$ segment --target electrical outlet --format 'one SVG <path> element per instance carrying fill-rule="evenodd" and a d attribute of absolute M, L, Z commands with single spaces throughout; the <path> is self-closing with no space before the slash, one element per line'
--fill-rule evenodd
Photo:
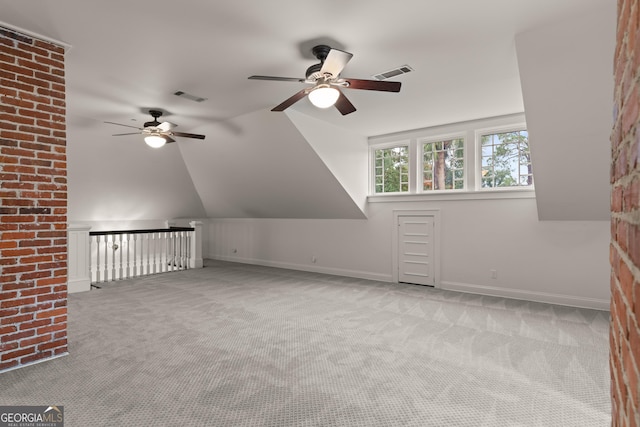
<path fill-rule="evenodd" d="M 490 271 L 490 278 L 493 279 L 497 279 L 497 271 L 498 270 L 492 269 Z"/>

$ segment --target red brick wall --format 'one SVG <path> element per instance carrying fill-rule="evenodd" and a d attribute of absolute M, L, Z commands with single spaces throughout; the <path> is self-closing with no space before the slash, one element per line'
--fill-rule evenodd
<path fill-rule="evenodd" d="M 639 27 L 640 7 L 638 0 L 618 0 L 618 26 L 614 66 L 615 84 L 614 107 L 614 125 L 611 138 L 612 152 L 611 182 L 612 186 L 611 209 L 612 237 L 610 251 L 610 260 L 612 268 L 611 285 L 611 364 L 612 426 L 640 426 L 638 376 L 640 365 L 640 328 L 638 317 L 640 313 L 640 160 L 640 31 Z"/>
<path fill-rule="evenodd" d="M 0 371 L 67 353 L 67 244 L 66 235 L 67 205 L 64 48 L 60 46 L 0 27 Z"/>

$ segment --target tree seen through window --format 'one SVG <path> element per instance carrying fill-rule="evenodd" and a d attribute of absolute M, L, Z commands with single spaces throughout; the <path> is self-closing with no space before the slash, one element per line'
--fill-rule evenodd
<path fill-rule="evenodd" d="M 455 139 L 433 142 L 423 143 L 423 191 L 436 190 L 456 190 L 464 188 L 464 138 Z"/>
<path fill-rule="evenodd" d="M 404 192 L 409 192 L 409 163 L 408 146 L 399 146 L 388 148 L 375 150 L 375 193 L 381 193 Z"/>
<path fill-rule="evenodd" d="M 533 177 L 527 130 L 481 135 L 481 153 L 482 158 L 481 169 L 481 184 L 482 188 L 525 186 L 533 186 Z"/>

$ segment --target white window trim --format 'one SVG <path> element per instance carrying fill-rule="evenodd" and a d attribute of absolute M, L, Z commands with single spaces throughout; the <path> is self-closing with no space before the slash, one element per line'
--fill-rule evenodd
<path fill-rule="evenodd" d="M 457 192 L 462 192 L 467 191 L 468 181 L 469 167 L 467 159 L 468 140 L 466 132 L 456 132 L 458 133 L 445 134 L 438 136 L 418 137 L 416 141 L 418 152 L 416 168 L 417 169 L 416 182 L 417 189 L 416 194 L 432 194 Z M 464 172 L 463 189 L 435 190 L 431 190 L 425 191 L 422 184 L 424 151 L 424 144 L 428 143 L 438 142 L 455 139 L 463 139 L 464 165 L 463 170 Z"/>
<path fill-rule="evenodd" d="M 510 199 L 528 199 L 535 198 L 535 190 L 529 187 L 522 188 L 504 188 L 494 191 L 440 191 L 435 194 L 423 193 L 419 194 L 391 193 L 373 195 L 369 195 L 366 200 L 370 203 L 409 202 L 442 201 L 469 200 L 487 200 Z"/>
<path fill-rule="evenodd" d="M 534 186 L 501 187 L 481 188 L 481 167 L 480 163 L 481 155 L 479 142 L 481 135 L 486 134 L 523 130 L 527 129 L 524 113 L 514 114 L 407 131 L 392 134 L 369 137 L 369 152 L 370 160 L 368 202 L 430 201 L 443 200 L 503 199 L 510 198 L 535 198 Z M 464 168 L 464 190 L 437 190 L 423 191 L 421 183 L 422 171 L 422 143 L 446 140 L 453 138 L 464 138 L 465 163 Z M 375 193 L 375 150 L 394 147 L 401 145 L 409 145 L 409 192 Z"/>
<path fill-rule="evenodd" d="M 475 159 L 481 159 L 481 137 L 485 135 L 513 132 L 527 130 L 525 121 L 517 124 L 494 127 L 489 127 L 475 130 L 474 144 L 475 150 Z M 534 189 L 535 182 L 530 186 L 497 187 L 482 188 L 481 185 L 482 180 L 481 175 L 481 165 L 476 160 L 475 175 L 475 191 L 482 192 L 508 191 L 519 190 Z"/>
<path fill-rule="evenodd" d="M 406 195 L 415 193 L 415 188 L 412 189 L 412 173 L 413 175 L 411 164 L 412 152 L 411 139 L 402 139 L 400 140 L 396 140 L 374 145 L 370 145 L 369 154 L 369 193 L 372 195 Z M 409 177 L 409 192 L 398 192 L 376 193 L 375 188 L 376 183 L 375 180 L 375 151 L 381 149 L 396 148 L 394 147 L 407 146 L 408 148 L 408 155 L 409 161 L 408 165 Z"/>

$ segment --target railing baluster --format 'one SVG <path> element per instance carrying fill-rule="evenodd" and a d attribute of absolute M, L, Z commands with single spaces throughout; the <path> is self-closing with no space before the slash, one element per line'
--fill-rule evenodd
<path fill-rule="evenodd" d="M 96 261 L 96 283 L 100 283 L 100 244 L 101 236 L 97 234 L 96 239 L 96 248 L 97 252 Z"/>
<path fill-rule="evenodd" d="M 155 272 L 155 238 L 154 233 L 150 233 L 148 234 L 149 244 L 149 270 L 148 274 L 154 274 Z"/>
<path fill-rule="evenodd" d="M 154 268 L 155 261 L 154 248 L 155 241 L 153 233 L 149 233 L 151 234 L 148 234 L 149 244 L 148 250 L 149 256 L 149 267 L 148 274 L 152 274 L 155 273 Z"/>
<path fill-rule="evenodd" d="M 123 246 L 122 242 L 123 242 L 122 238 L 122 234 L 119 234 L 118 237 L 119 260 L 119 278 L 121 281 L 124 277 L 123 276 Z"/>
<path fill-rule="evenodd" d="M 186 260 L 185 269 L 188 269 L 190 266 L 190 262 L 192 254 L 191 253 L 191 240 L 192 236 L 190 231 L 185 231 L 186 237 Z"/>
<path fill-rule="evenodd" d="M 147 235 L 141 233 L 140 238 L 140 274 L 141 276 L 146 274 L 145 269 L 145 242 L 147 238 Z"/>
<path fill-rule="evenodd" d="M 136 248 L 137 240 L 137 234 L 134 234 L 133 237 L 133 277 L 137 277 L 138 275 L 137 251 L 137 246 Z"/>
<path fill-rule="evenodd" d="M 167 232 L 162 232 L 163 239 L 162 240 L 162 255 L 163 255 L 161 263 L 162 267 L 162 272 L 164 272 L 168 271 L 168 255 L 167 236 Z"/>
<path fill-rule="evenodd" d="M 110 268 L 108 260 L 109 252 L 108 244 L 110 239 L 110 236 L 106 235 L 105 238 L 103 249 L 104 249 L 104 266 L 103 264 L 104 280 L 102 281 L 106 282 L 109 281 L 109 272 Z"/>
<path fill-rule="evenodd" d="M 166 271 L 169 272 L 171 271 L 171 258 L 170 237 L 171 233 L 172 232 L 169 231 L 165 232 L 165 244 L 166 250 L 165 248 L 166 256 Z"/>
<path fill-rule="evenodd" d="M 153 243 L 153 273 L 156 274 L 157 272 L 157 265 L 156 260 L 157 262 L 157 237 L 156 233 L 152 233 L 151 235 Z"/>
<path fill-rule="evenodd" d="M 178 231 L 177 233 L 176 231 L 176 262 L 178 269 L 178 270 L 182 270 L 182 233 Z"/>
<path fill-rule="evenodd" d="M 177 231 L 173 233 L 173 258 L 174 270 L 178 270 L 179 268 L 179 234 Z"/>
<path fill-rule="evenodd" d="M 146 271 L 146 275 L 150 274 L 150 238 L 149 234 L 145 234 L 146 239 Z"/>
<path fill-rule="evenodd" d="M 115 235 L 111 235 L 111 250 L 110 252 L 112 264 L 111 277 L 111 281 L 114 281 L 116 277 L 115 278 L 116 270 L 116 258 L 115 254 L 116 254 L 114 246 L 116 244 L 115 241 Z"/>
<path fill-rule="evenodd" d="M 175 240 L 175 232 L 170 230 L 169 235 L 169 252 L 171 255 L 170 261 L 171 265 L 171 271 L 174 271 L 176 266 L 176 261 Z"/>
<path fill-rule="evenodd" d="M 109 257 L 109 236 L 103 236 L 105 237 L 104 242 L 104 265 L 102 270 L 104 271 L 104 280 L 106 283 L 109 279 L 109 263 L 108 259 Z"/>
<path fill-rule="evenodd" d="M 186 251 L 185 244 L 186 240 L 184 231 L 180 231 L 181 239 L 181 251 L 180 249 L 181 255 L 181 270 L 185 269 L 185 259 Z"/>
<path fill-rule="evenodd" d="M 174 261 L 175 269 L 178 270 L 180 269 L 180 235 L 178 231 L 177 230 L 174 234 Z"/>
<path fill-rule="evenodd" d="M 177 235 L 177 240 L 178 244 L 177 248 L 178 256 L 178 269 L 181 270 L 183 265 L 182 260 L 183 255 L 182 251 L 182 247 L 183 239 L 182 232 L 178 232 Z"/>
<path fill-rule="evenodd" d="M 174 261 L 175 269 L 178 270 L 180 269 L 180 233 L 181 232 L 177 231 L 174 234 Z"/>
<path fill-rule="evenodd" d="M 139 275 L 141 276 L 145 274 L 145 263 L 144 259 L 145 251 L 145 240 L 146 236 L 142 233 L 140 236 L 140 249 L 139 247 L 140 253 L 140 262 Z"/>
<path fill-rule="evenodd" d="M 125 246 L 127 247 L 126 262 L 125 274 L 125 278 L 129 278 L 131 276 L 130 271 L 130 243 L 129 245 L 130 239 L 130 234 L 126 232 L 125 237 Z"/>

